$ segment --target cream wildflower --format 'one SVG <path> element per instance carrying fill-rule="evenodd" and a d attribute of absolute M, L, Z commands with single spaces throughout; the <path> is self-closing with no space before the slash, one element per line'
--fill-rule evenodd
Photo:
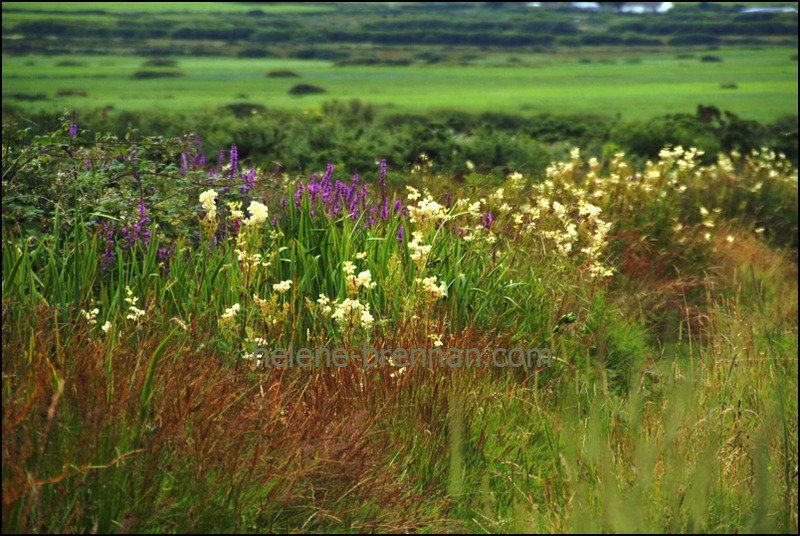
<path fill-rule="evenodd" d="M 283 294 L 290 290 L 293 280 L 286 280 L 279 283 L 273 285 L 273 290 L 282 294 Z"/>
<path fill-rule="evenodd" d="M 369 312 L 369 308 L 355 299 L 346 298 L 342 303 L 338 305 L 336 311 L 332 314 L 332 319 L 336 320 L 341 325 L 354 326 L 358 321 L 365 329 L 371 326 L 374 319 Z"/>
<path fill-rule="evenodd" d="M 413 187 L 408 185 L 406 187 L 409 192 L 408 197 L 407 195 L 408 200 L 412 201 L 416 201 L 420 196 L 420 192 Z"/>
<path fill-rule="evenodd" d="M 95 308 L 88 312 L 82 309 L 81 310 L 82 315 L 86 318 L 89 325 L 92 326 L 96 324 L 96 318 L 99 313 L 99 308 Z"/>
<path fill-rule="evenodd" d="M 199 200 L 203 207 L 208 213 L 207 218 L 213 220 L 216 216 L 216 210 L 215 199 L 218 195 L 216 191 L 212 189 L 200 193 Z"/>
<path fill-rule="evenodd" d="M 437 286 L 436 284 L 437 280 L 437 276 L 432 276 L 421 279 L 417 278 L 417 282 L 423 284 L 423 289 L 427 296 L 434 301 L 447 296 L 447 288 L 444 282 Z"/>
<path fill-rule="evenodd" d="M 419 201 L 418 206 L 409 205 L 408 209 L 411 222 L 416 223 L 423 220 L 447 219 L 447 213 L 445 207 L 434 201 L 429 193 L 424 200 Z M 409 194 L 409 200 L 411 197 Z"/>
<path fill-rule="evenodd" d="M 225 313 L 222 316 L 222 318 L 234 318 L 239 310 L 240 310 L 240 305 L 241 304 L 237 303 L 231 307 L 226 309 Z"/>
<path fill-rule="evenodd" d="M 264 205 L 256 201 L 252 201 L 248 209 L 251 215 L 248 219 L 244 221 L 245 225 L 251 226 L 255 226 L 260 224 L 267 220 L 268 216 L 268 208 Z"/>
<path fill-rule="evenodd" d="M 227 206 L 229 207 L 230 213 L 231 218 L 240 220 L 244 220 L 244 215 L 241 209 L 241 202 L 226 202 Z"/>
<path fill-rule="evenodd" d="M 322 315 L 326 317 L 331 314 L 332 310 L 332 303 L 328 297 L 324 294 L 320 294 L 317 303 L 319 307 L 319 310 Z"/>
<path fill-rule="evenodd" d="M 112 325 L 110 321 L 106 321 L 101 328 L 103 332 L 107 334 L 110 330 L 112 327 Z"/>
<path fill-rule="evenodd" d="M 357 285 L 360 287 L 364 287 L 368 289 L 376 288 L 376 283 L 371 281 L 371 275 L 368 269 L 358 274 L 357 281 Z"/>
<path fill-rule="evenodd" d="M 126 286 L 126 292 L 127 296 L 125 300 L 129 305 L 129 312 L 126 318 L 134 321 L 138 321 L 145 315 L 145 311 L 140 309 L 135 306 L 138 301 L 138 297 L 133 297 L 133 292 L 130 287 Z"/>
<path fill-rule="evenodd" d="M 360 321 L 361 321 L 361 325 L 364 329 L 368 329 L 373 325 L 374 319 L 370 312 L 367 310 L 362 311 Z"/>

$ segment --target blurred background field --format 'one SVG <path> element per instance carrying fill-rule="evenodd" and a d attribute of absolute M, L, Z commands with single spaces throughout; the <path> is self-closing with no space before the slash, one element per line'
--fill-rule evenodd
<path fill-rule="evenodd" d="M 785 47 L 756 50 L 727 50 L 715 52 L 721 63 L 703 63 L 699 53 L 677 59 L 675 53 L 617 52 L 570 54 L 495 54 L 463 65 L 339 66 L 327 61 L 287 59 L 251 59 L 220 57 L 181 57 L 160 71 L 181 73 L 173 78 L 134 79 L 135 72 L 148 70 L 147 60 L 137 56 L 53 56 L 34 58 L 23 56 L 3 59 L 3 101 L 26 110 L 60 111 L 64 108 L 77 109 L 112 107 L 116 110 L 178 112 L 210 110 L 226 104 L 249 103 L 289 111 L 309 110 L 323 101 L 359 99 L 395 113 L 419 113 L 447 109 L 472 113 L 491 112 L 525 115 L 548 113 L 592 114 L 625 119 L 647 119 L 656 114 L 693 113 L 698 103 L 709 103 L 749 119 L 767 123 L 782 115 L 797 113 L 797 62 Z M 300 96 L 291 95 L 288 90 L 300 83 L 320 87 L 323 93 Z M 281 70 L 294 72 L 298 77 L 267 77 L 268 73 Z"/>

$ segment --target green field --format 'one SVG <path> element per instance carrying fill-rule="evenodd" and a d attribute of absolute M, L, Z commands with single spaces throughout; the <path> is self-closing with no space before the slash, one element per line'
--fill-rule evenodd
<path fill-rule="evenodd" d="M 566 113 L 596 114 L 629 119 L 644 119 L 666 113 L 692 113 L 699 104 L 710 105 L 765 123 L 785 114 L 797 114 L 798 104 L 796 48 L 728 49 L 710 52 L 696 52 L 680 58 L 674 53 L 591 53 L 560 55 L 529 54 L 495 55 L 462 64 L 391 66 L 336 66 L 327 61 L 283 59 L 244 59 L 225 57 L 180 57 L 172 70 L 183 72 L 183 77 L 135 80 L 130 77 L 138 70 L 154 70 L 141 65 L 147 60 L 137 56 L 31 56 L 3 58 L 3 101 L 31 110 L 91 109 L 113 106 L 115 110 L 189 112 L 240 102 L 248 102 L 285 110 L 306 110 L 329 99 L 356 99 L 384 106 L 396 112 L 418 113 L 440 109 L 455 109 L 471 112 L 493 111 L 513 114 Z M 327 92 L 300 97 L 288 95 L 288 89 L 300 83 L 321 87 Z M 292 70 L 300 78 L 268 78 L 265 74 L 273 70 Z M 86 96 L 55 96 L 63 90 L 85 92 Z M 700 57 L 713 54 L 724 61 L 713 63 L 702 62 Z M 42 94 L 45 100 L 27 101 L 15 97 Z M 68 61 L 73 65 L 57 66 Z"/>
<path fill-rule="evenodd" d="M 258 9 L 267 12 L 312 12 L 329 10 L 333 7 L 310 3 L 275 3 L 252 5 L 246 3 L 224 2 L 207 2 L 185 3 L 179 2 L 166 4 L 162 2 L 137 2 L 103 3 L 69 2 L 3 2 L 4 9 L 17 9 L 58 12 L 67 14 L 72 13 L 99 10 L 109 13 L 165 13 L 180 12 L 203 13 L 216 13 L 229 12 L 240 13 Z"/>

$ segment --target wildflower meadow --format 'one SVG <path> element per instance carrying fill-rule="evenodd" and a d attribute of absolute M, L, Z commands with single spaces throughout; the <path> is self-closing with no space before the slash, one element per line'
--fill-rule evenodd
<path fill-rule="evenodd" d="M 665 146 L 657 159 L 634 164 L 621 152 L 608 159 L 584 158 L 579 147 L 538 176 L 512 170 L 501 180 L 468 161 L 466 175 L 446 176 L 424 152 L 406 166 L 390 164 L 378 153 L 367 169 L 342 169 L 332 164 L 309 175 L 291 175 L 271 163 L 241 161 L 233 144 L 208 163 L 199 134 L 170 138 L 87 134 L 74 114 L 67 114 L 58 130 L 35 136 L 12 117 L 3 122 L 3 400 L 3 532 L 340 532 L 468 531 L 473 532 L 793 532 L 798 531 L 797 430 L 798 398 L 797 167 L 770 148 L 711 156 L 691 147 Z"/>

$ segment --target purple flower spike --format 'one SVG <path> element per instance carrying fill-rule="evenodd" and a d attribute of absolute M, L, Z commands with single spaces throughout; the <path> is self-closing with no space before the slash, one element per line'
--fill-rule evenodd
<path fill-rule="evenodd" d="M 230 172 L 229 177 L 231 178 L 235 177 L 237 169 L 238 163 L 238 151 L 235 145 L 231 146 L 230 159 Z"/>

